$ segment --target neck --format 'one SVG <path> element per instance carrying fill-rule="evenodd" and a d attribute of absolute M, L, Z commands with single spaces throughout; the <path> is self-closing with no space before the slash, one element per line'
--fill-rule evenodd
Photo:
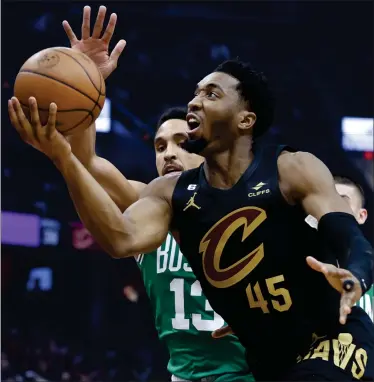
<path fill-rule="evenodd" d="M 225 151 L 213 154 L 207 158 L 204 164 L 204 168 L 207 180 L 212 187 L 223 189 L 229 189 L 235 185 L 252 162 L 254 157 L 252 150 L 253 145 L 251 137 L 243 136 L 235 140 L 230 148 Z"/>

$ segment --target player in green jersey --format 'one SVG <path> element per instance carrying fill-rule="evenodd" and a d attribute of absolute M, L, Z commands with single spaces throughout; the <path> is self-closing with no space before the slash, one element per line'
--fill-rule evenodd
<path fill-rule="evenodd" d="M 150 298 L 156 321 L 156 328 L 160 337 L 167 344 L 170 355 L 168 370 L 173 376 L 171 381 L 200 380 L 210 377 L 211 381 L 244 381 L 251 380 L 245 360 L 243 347 L 239 343 L 237 338 L 232 336 L 228 337 L 226 342 L 219 343 L 212 338 L 211 332 L 225 325 L 224 320 L 212 310 L 209 303 L 202 293 L 200 283 L 196 279 L 173 236 L 169 234 L 165 242 L 151 256 L 139 255 L 137 261 L 141 270 L 147 293 Z M 186 113 L 184 109 L 174 108 L 168 110 L 161 116 L 155 138 L 156 164 L 159 175 L 165 175 L 192 168 L 200 164 L 202 159 L 198 156 L 190 154 L 180 148 L 180 144 L 187 138 L 187 130 Z"/>
<path fill-rule="evenodd" d="M 351 208 L 358 223 L 362 225 L 366 222 L 368 214 L 366 209 L 364 208 L 365 204 L 365 198 L 363 190 L 361 186 L 353 181 L 347 177 L 336 176 L 334 177 L 337 191 L 347 202 Z M 373 286 L 366 294 L 362 296 L 357 305 L 359 305 L 370 317 L 374 321 L 373 317 L 374 313 L 373 308 L 374 308 L 373 304 L 374 288 Z"/>
<path fill-rule="evenodd" d="M 244 349 L 235 336 L 228 336 L 223 342 L 218 342 L 212 338 L 211 333 L 225 324 L 223 319 L 212 310 L 209 303 L 202 293 L 200 285 L 182 254 L 173 236 L 169 234 L 165 242 L 150 256 L 138 255 L 137 262 L 142 273 L 145 286 L 153 308 L 156 326 L 160 339 L 164 340 L 168 348 L 170 356 L 168 370 L 172 375 L 172 381 L 241 382 L 253 381 L 245 359 Z M 73 135 L 69 139 L 73 152 L 82 163 L 123 211 L 137 199 L 145 184 L 128 180 L 109 162 L 95 154 L 95 143 L 96 131 L 94 125 L 82 133 Z M 158 124 L 154 143 L 156 154 L 156 165 L 159 175 L 166 175 L 196 167 L 202 163 L 202 157 L 188 153 L 179 146 L 187 137 L 186 110 L 174 108 L 163 114 Z M 123 40 L 118 43 L 109 57 L 107 48 L 115 28 L 116 16 L 112 14 L 106 31 L 100 40 L 106 11 L 105 7 L 100 7 L 92 35 L 90 35 L 90 8 L 85 6 L 83 14 L 82 39 L 78 40 L 66 20 L 63 25 L 73 48 L 86 53 L 97 64 L 105 79 L 109 76 L 114 69 L 125 44 Z"/>

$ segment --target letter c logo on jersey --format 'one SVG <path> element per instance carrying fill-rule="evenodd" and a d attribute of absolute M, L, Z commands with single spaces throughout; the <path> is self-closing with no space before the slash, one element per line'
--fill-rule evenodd
<path fill-rule="evenodd" d="M 239 282 L 258 265 L 264 256 L 264 252 L 263 243 L 256 248 L 243 258 L 226 268 L 220 268 L 220 260 L 224 249 L 228 241 L 236 230 L 243 226 L 242 242 L 261 224 L 266 220 L 267 216 L 265 210 L 255 207 L 244 207 L 233 212 L 225 216 L 220 220 L 205 234 L 200 243 L 199 249 L 199 253 L 202 253 L 202 258 L 204 274 L 211 285 L 217 288 L 226 288 L 234 285 Z"/>

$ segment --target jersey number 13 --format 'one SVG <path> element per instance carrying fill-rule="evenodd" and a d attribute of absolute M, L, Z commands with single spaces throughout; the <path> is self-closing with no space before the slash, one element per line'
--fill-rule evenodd
<path fill-rule="evenodd" d="M 199 281 L 196 280 L 191 286 L 190 295 L 185 295 L 185 285 L 184 287 L 185 280 L 181 278 L 174 278 L 170 284 L 170 290 L 175 294 L 175 316 L 172 320 L 172 325 L 173 329 L 184 330 L 189 330 L 191 323 L 199 331 L 213 331 L 224 326 L 224 319 L 215 312 L 214 312 L 207 299 L 205 299 L 205 312 L 213 312 L 213 319 L 203 319 L 201 313 L 192 313 L 190 318 L 186 318 L 185 307 L 185 297 L 187 301 L 192 300 L 191 296 L 196 298 L 202 296 L 202 289 Z M 195 306 L 199 304 L 196 300 L 195 304 L 191 301 L 188 305 L 192 305 Z"/>

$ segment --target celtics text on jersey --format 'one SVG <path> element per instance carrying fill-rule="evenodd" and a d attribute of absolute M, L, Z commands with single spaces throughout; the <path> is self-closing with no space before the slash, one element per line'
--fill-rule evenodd
<path fill-rule="evenodd" d="M 214 375 L 237 373 L 243 373 L 242 381 L 251 381 L 245 357 L 244 349 L 235 336 L 230 336 L 220 339 L 213 339 L 210 333 L 226 324 L 220 315 L 214 312 L 208 301 L 203 294 L 200 284 L 196 279 L 189 265 L 180 250 L 179 246 L 171 234 L 168 235 L 164 243 L 154 252 L 137 256 L 137 262 L 142 274 L 146 290 L 151 302 L 155 318 L 155 323 L 160 339 L 166 342 L 170 356 L 168 371 L 177 377 L 189 380 L 202 378 Z"/>

